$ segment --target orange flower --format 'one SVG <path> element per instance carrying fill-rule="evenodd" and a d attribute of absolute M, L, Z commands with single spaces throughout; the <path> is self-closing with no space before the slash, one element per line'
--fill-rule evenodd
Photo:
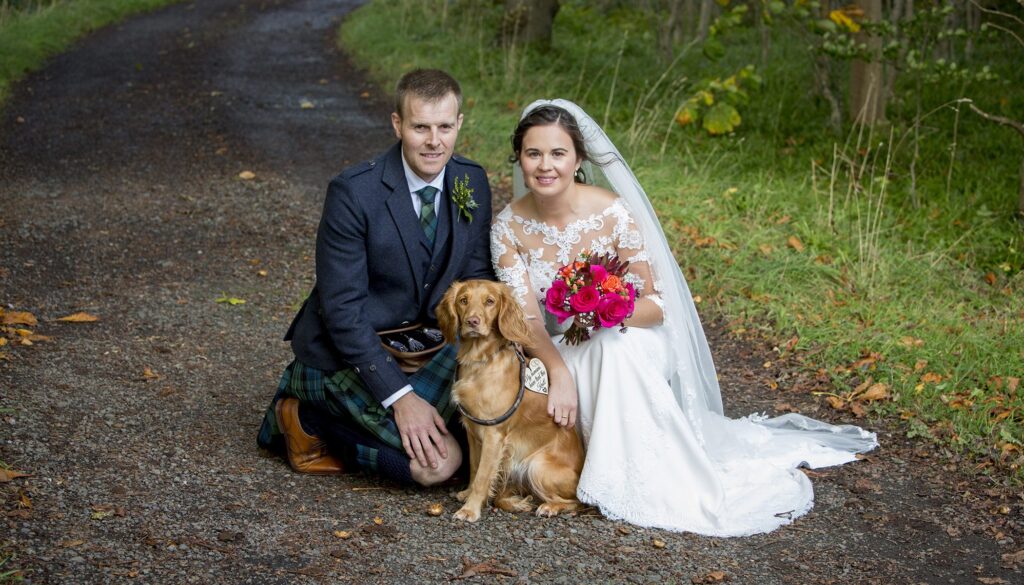
<path fill-rule="evenodd" d="M 622 287 L 621 281 L 619 277 L 614 275 L 608 275 L 604 281 L 601 286 L 602 290 L 606 293 L 615 293 L 619 291 Z"/>

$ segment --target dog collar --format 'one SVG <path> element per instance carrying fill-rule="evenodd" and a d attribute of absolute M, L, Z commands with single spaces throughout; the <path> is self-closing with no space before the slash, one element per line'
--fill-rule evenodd
<path fill-rule="evenodd" d="M 461 404 L 457 405 L 458 410 L 464 417 L 477 424 L 484 426 L 495 426 L 505 421 L 512 416 L 520 404 L 524 396 L 526 387 L 525 380 L 526 360 L 524 355 L 517 345 L 511 345 L 520 363 L 520 385 L 516 399 L 509 409 L 502 415 L 493 419 L 480 419 L 473 416 L 465 410 Z"/>

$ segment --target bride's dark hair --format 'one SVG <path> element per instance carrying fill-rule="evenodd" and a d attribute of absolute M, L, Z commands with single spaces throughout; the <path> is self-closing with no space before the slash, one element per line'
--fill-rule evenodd
<path fill-rule="evenodd" d="M 554 105 L 543 105 L 534 109 L 521 119 L 511 138 L 514 154 L 509 156 L 509 163 L 517 162 L 521 154 L 524 136 L 529 129 L 538 126 L 558 125 L 570 136 L 575 150 L 581 162 L 595 162 L 585 147 L 585 140 L 576 120 L 569 112 L 562 108 Z M 584 183 L 586 178 L 581 168 L 575 175 L 576 182 Z"/>

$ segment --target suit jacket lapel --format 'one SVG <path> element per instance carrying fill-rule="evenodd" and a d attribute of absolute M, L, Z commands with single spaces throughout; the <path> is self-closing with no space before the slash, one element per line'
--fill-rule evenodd
<path fill-rule="evenodd" d="M 423 277 L 414 260 L 423 253 L 423 230 L 411 204 L 409 189 L 405 176 L 401 158 L 401 143 L 397 143 L 388 153 L 384 160 L 385 167 L 382 173 L 382 183 L 389 192 L 386 196 L 386 204 L 405 249 L 410 272 L 414 280 L 418 302 L 422 304 L 423 288 Z"/>
<path fill-rule="evenodd" d="M 438 298 L 445 292 L 445 283 L 450 283 L 454 277 L 465 253 L 466 242 L 469 235 L 469 222 L 456 207 L 452 197 L 455 176 L 458 176 L 458 167 L 454 160 L 450 160 L 446 168 L 445 177 L 445 200 L 448 212 L 448 228 L 451 234 L 451 244 L 445 270 L 433 295 Z"/>

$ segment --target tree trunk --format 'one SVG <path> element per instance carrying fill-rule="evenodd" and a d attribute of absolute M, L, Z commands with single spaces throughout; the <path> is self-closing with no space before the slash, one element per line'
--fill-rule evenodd
<path fill-rule="evenodd" d="M 871 56 L 871 61 L 853 60 L 851 68 L 850 97 L 850 118 L 856 123 L 872 125 L 885 121 L 885 85 L 883 77 L 884 70 L 881 58 L 882 38 L 862 32 L 858 34 L 858 41 L 866 45 Z M 856 5 L 863 10 L 866 20 L 879 21 L 882 17 L 882 0 L 857 0 Z"/>
<path fill-rule="evenodd" d="M 678 36 L 678 31 L 682 23 L 683 0 L 669 0 L 668 17 L 663 21 L 659 23 L 658 32 L 658 38 L 659 48 L 665 62 L 671 62 L 674 56 L 674 45 Z"/>
<path fill-rule="evenodd" d="M 552 38 L 553 22 L 560 6 L 558 0 L 506 0 L 502 34 L 504 44 L 534 44 L 545 47 L 550 46 Z"/>
<path fill-rule="evenodd" d="M 1020 219 L 1024 219 L 1024 160 L 1022 158 L 1019 176 L 1019 184 L 1018 199 L 1017 212 Z"/>
<path fill-rule="evenodd" d="M 700 42 L 707 38 L 709 31 L 713 7 L 713 0 L 701 0 L 697 37 Z"/>

